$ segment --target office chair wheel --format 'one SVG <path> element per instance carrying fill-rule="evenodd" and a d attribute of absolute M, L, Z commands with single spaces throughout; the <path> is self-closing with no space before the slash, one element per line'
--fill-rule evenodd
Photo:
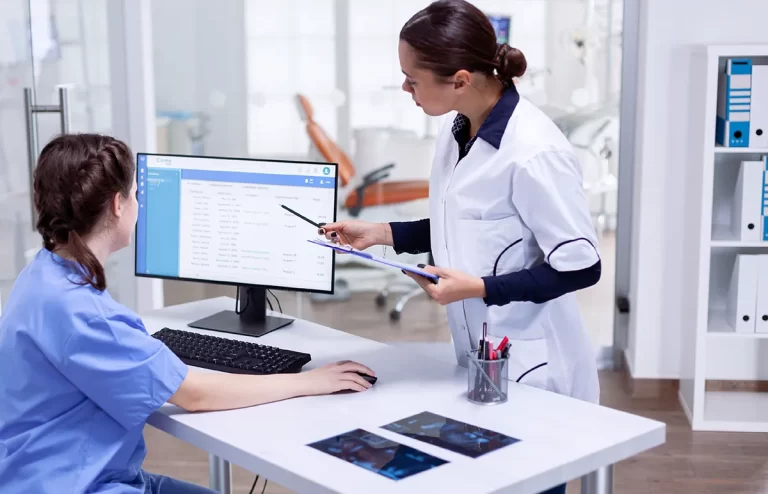
<path fill-rule="evenodd" d="M 392 310 L 390 313 L 390 320 L 394 322 L 395 321 L 399 321 L 401 317 L 401 312 L 397 310 Z"/>
<path fill-rule="evenodd" d="M 377 307 L 380 308 L 384 308 L 387 304 L 387 297 L 384 293 L 380 293 L 376 295 L 375 302 Z"/>

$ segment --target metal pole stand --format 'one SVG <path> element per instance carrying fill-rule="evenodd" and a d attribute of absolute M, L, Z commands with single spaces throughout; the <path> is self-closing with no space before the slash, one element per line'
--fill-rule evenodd
<path fill-rule="evenodd" d="M 32 224 L 32 230 L 36 231 L 37 214 L 34 202 L 34 171 L 36 166 L 39 143 L 38 141 L 36 113 L 58 113 L 60 122 L 61 134 L 68 134 L 70 126 L 68 98 L 67 88 L 61 86 L 58 91 L 59 99 L 59 105 L 36 105 L 34 101 L 35 99 L 33 88 L 29 87 L 24 88 L 24 100 L 28 162 L 30 201 Z"/>
<path fill-rule="evenodd" d="M 582 477 L 581 482 L 581 494 L 613 494 L 613 476 L 614 469 L 613 465 L 609 465 Z"/>
<path fill-rule="evenodd" d="M 211 454 L 209 456 L 209 480 L 210 488 L 222 494 L 232 494 L 232 486 L 231 467 L 229 462 Z"/>

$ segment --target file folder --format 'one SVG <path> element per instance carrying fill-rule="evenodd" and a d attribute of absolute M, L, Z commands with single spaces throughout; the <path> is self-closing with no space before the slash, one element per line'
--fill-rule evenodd
<path fill-rule="evenodd" d="M 732 214 L 732 232 L 739 240 L 747 242 L 758 242 L 763 240 L 768 231 L 765 225 L 765 219 L 768 215 L 764 214 L 766 195 L 764 183 L 765 179 L 765 163 L 761 161 L 746 161 L 741 163 L 734 195 Z"/>
<path fill-rule="evenodd" d="M 718 75 L 718 99 L 716 129 L 716 143 L 726 147 L 749 147 L 750 141 L 750 121 L 752 93 L 752 59 L 729 59 L 726 63 L 725 70 Z"/>
<path fill-rule="evenodd" d="M 756 148 L 768 148 L 768 65 L 753 65 L 752 70 L 750 110 L 750 129 L 749 146 Z"/>
<path fill-rule="evenodd" d="M 736 333 L 754 333 L 756 329 L 755 321 L 758 283 L 759 255 L 737 255 L 730 283 L 727 301 L 726 317 L 729 323 Z"/>
<path fill-rule="evenodd" d="M 757 288 L 756 307 L 755 331 L 759 333 L 768 333 L 768 255 L 760 255 L 758 263 L 759 264 L 757 276 L 758 290 Z"/>

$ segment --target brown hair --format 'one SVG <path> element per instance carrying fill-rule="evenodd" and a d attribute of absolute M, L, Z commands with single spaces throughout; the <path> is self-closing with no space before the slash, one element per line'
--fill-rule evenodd
<path fill-rule="evenodd" d="M 98 290 L 107 288 L 104 268 L 83 240 L 103 218 L 118 191 L 125 198 L 130 194 L 134 179 L 135 167 L 132 152 L 126 144 L 111 137 L 92 134 L 73 134 L 59 136 L 47 144 L 40 154 L 34 176 L 34 203 L 38 214 L 37 231 L 42 235 L 44 247 L 52 252 L 64 246 L 77 263 L 82 276 L 81 285 L 89 284 Z"/>
<path fill-rule="evenodd" d="M 498 44 L 494 29 L 487 16 L 475 6 L 463 0 L 441 0 L 434 2 L 407 21 L 400 33 L 400 39 L 412 47 L 417 55 L 419 65 L 442 77 L 450 77 L 460 70 L 483 73 L 490 76 L 495 75 L 507 87 L 513 86 L 513 78 L 522 76 L 528 66 L 525 57 L 521 51 L 506 44 Z"/>

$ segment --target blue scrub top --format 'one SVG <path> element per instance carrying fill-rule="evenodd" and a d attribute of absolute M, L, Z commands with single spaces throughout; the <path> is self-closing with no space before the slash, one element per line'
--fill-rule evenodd
<path fill-rule="evenodd" d="M 70 263 L 43 248 L 18 277 L 0 321 L 0 491 L 12 493 L 83 492 L 133 493 L 146 491 L 139 471 L 146 453 L 142 430 L 148 417 L 174 394 L 186 376 L 188 368 L 166 346 L 149 335 L 138 316 L 112 299 L 108 293 L 70 282 L 78 276 Z"/>

